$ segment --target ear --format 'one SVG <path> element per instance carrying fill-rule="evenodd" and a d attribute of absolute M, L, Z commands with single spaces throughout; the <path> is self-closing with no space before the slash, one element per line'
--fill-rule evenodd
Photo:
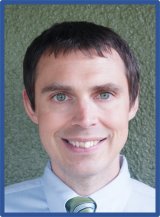
<path fill-rule="evenodd" d="M 138 110 L 139 106 L 139 97 L 138 95 L 134 103 L 130 109 L 129 114 L 129 121 L 134 118 Z"/>
<path fill-rule="evenodd" d="M 36 124 L 38 124 L 37 114 L 36 113 L 32 108 L 30 101 L 27 94 L 26 90 L 24 89 L 22 93 L 24 107 L 27 114 L 32 121 L 33 122 Z"/>

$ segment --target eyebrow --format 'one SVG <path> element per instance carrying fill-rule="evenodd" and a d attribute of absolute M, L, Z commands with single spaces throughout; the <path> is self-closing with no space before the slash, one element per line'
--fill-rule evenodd
<path fill-rule="evenodd" d="M 71 87 L 70 86 L 57 83 L 53 83 L 49 85 L 43 88 L 42 88 L 41 92 L 42 94 L 44 93 L 57 91 L 58 90 L 70 92 L 73 92 L 74 89 Z M 122 91 L 122 87 L 119 87 L 121 86 L 116 84 L 110 83 L 106 83 L 108 84 L 97 85 L 90 88 L 89 87 L 90 91 L 103 91 L 101 90 L 109 91 L 120 92 Z"/>
<path fill-rule="evenodd" d="M 57 83 L 53 83 L 49 85 L 43 88 L 42 88 L 41 92 L 42 94 L 47 92 L 51 92 L 59 90 L 68 91 L 72 91 L 73 90 L 70 86 L 64 85 Z"/>
<path fill-rule="evenodd" d="M 90 88 L 94 91 L 102 91 L 100 90 L 112 91 L 117 92 L 117 93 L 122 91 L 122 87 L 119 85 L 112 83 L 106 83 L 108 84 L 97 85 L 92 88 Z"/>

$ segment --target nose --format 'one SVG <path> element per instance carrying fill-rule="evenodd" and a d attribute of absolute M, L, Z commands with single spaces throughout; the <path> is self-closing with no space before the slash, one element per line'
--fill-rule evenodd
<path fill-rule="evenodd" d="M 95 106 L 91 103 L 87 102 L 82 102 L 84 103 L 80 103 L 76 106 L 73 116 L 72 121 L 72 125 L 77 125 L 83 128 L 89 128 L 96 125 L 97 123 L 97 114 Z"/>

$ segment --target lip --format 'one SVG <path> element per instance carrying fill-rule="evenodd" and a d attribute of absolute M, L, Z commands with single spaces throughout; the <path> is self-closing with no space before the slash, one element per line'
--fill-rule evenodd
<path fill-rule="evenodd" d="M 93 138 L 69 138 L 65 139 L 67 138 L 62 138 L 62 141 L 66 148 L 73 152 L 78 153 L 87 153 L 92 152 L 98 149 L 107 139 L 107 137 L 95 138 L 95 137 Z M 97 144 L 96 144 L 92 146 L 87 148 L 83 147 L 79 147 L 73 146 L 73 145 L 69 143 L 69 141 L 76 142 L 90 142 L 97 141 Z"/>

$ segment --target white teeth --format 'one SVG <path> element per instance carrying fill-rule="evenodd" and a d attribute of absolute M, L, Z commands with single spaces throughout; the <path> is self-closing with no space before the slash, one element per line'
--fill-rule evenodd
<path fill-rule="evenodd" d="M 80 147 L 79 142 L 73 142 L 74 144 L 73 145 L 77 147 L 79 147 L 79 145 Z"/>
<path fill-rule="evenodd" d="M 85 143 L 85 148 L 88 148 L 92 146 L 91 141 L 90 143 L 89 141 Z"/>
<path fill-rule="evenodd" d="M 99 141 L 100 140 L 95 140 L 97 141 L 90 141 L 84 142 L 72 141 L 68 141 L 69 143 L 76 147 L 87 148 L 89 148 L 96 145 Z"/>

